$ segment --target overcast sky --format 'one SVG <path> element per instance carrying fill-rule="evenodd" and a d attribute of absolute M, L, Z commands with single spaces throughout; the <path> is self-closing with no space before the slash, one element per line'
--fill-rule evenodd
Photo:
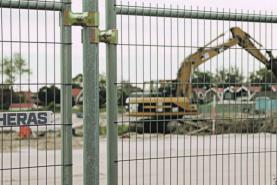
<path fill-rule="evenodd" d="M 213 39 L 233 26 L 238 26 L 249 33 L 267 49 L 273 49 L 277 48 L 277 43 L 273 42 L 277 39 L 277 29 L 275 25 L 269 24 L 261 24 L 221 21 L 172 19 L 150 17 L 117 16 L 120 43 L 127 44 L 126 46 L 118 45 L 118 81 L 124 80 L 128 80 L 132 82 L 139 82 L 160 79 L 174 79 L 182 60 L 196 49 L 187 46 L 194 46 L 199 47 Z M 9 41 L 10 40 L 32 40 L 35 42 L 31 44 L 24 43 L 20 44 L 16 43 L 2 42 L 1 47 L 3 57 L 10 57 L 12 53 L 21 51 L 23 58 L 29 62 L 33 74 L 28 78 L 22 78 L 21 82 L 46 83 L 60 82 L 60 66 L 59 45 L 43 44 L 37 44 L 36 41 L 42 41 L 47 40 L 47 42 L 59 41 L 59 17 L 58 13 L 39 11 L 38 16 L 36 11 L 30 11 L 28 20 L 28 12 L 25 10 L 20 11 L 14 10 L 12 17 L 8 9 L 2 9 L 1 26 L 0 34 L 3 40 Z M 271 0 L 233 0 L 229 1 L 223 0 L 142 0 L 137 2 L 138 7 L 141 5 L 155 7 L 165 7 L 193 9 L 211 9 L 213 10 L 239 12 L 243 11 L 252 13 L 273 14 L 277 15 L 276 11 L 277 1 Z M 244 76 L 248 76 L 251 72 L 256 70 L 262 66 L 244 51 L 238 51 L 234 50 L 227 51 L 201 67 L 200 69 L 215 72 L 222 68 L 228 68 L 229 65 L 236 65 Z M 82 73 L 82 55 L 81 32 L 79 27 L 73 27 L 73 47 L 72 52 L 73 72 L 73 76 Z M 105 73 L 105 45 L 100 43 L 99 69 L 100 73 Z M 99 0 L 100 18 L 100 28 L 105 29 L 105 0 Z M 82 9 L 81 1 L 72 0 L 72 7 L 73 11 L 80 12 Z M 127 46 L 130 44 L 149 44 L 153 45 L 157 44 L 162 47 L 141 47 Z M 224 37 L 218 40 L 215 44 L 219 44 L 230 37 L 230 33 L 227 33 Z M 135 5 L 135 1 L 124 1 L 118 1 L 118 4 L 126 4 Z M 32 91 L 36 91 L 37 87 L 31 86 Z M 254 61 L 249 65 L 248 60 Z M 165 45 L 171 46 L 175 47 L 165 47 Z M 21 34 L 18 33 L 20 28 Z"/>
<path fill-rule="evenodd" d="M 183 44 L 201 46 L 205 43 L 214 38 L 219 34 L 228 30 L 228 25 L 233 26 L 239 26 L 248 32 L 265 46 L 270 49 L 275 48 L 275 44 L 271 42 L 274 38 L 277 39 L 274 35 L 275 29 L 274 25 L 264 25 L 260 26 L 257 24 L 244 24 L 232 22 L 231 23 L 225 22 L 226 23 L 219 22 L 218 27 L 220 28 L 215 28 L 216 23 L 207 21 L 198 22 L 198 28 L 196 22 L 185 21 L 181 20 L 178 22 L 174 19 L 170 24 L 170 20 L 166 20 L 165 27 L 163 24 L 163 18 L 157 20 L 154 18 L 151 19 L 151 35 L 150 32 L 150 20 L 144 17 L 144 44 L 150 43 L 154 44 L 157 43 L 156 38 L 157 28 L 158 26 L 158 40 L 161 40 L 161 46 L 165 43 L 169 45 L 185 45 Z M 170 48 L 146 48 L 136 47 L 118 46 L 118 81 L 124 80 L 128 80 L 132 82 L 139 82 L 151 80 L 167 78 L 175 78 L 177 71 L 182 59 L 194 51 L 189 48 L 179 50 L 174 47 L 170 52 Z M 208 9 L 212 8 L 213 10 L 239 12 L 244 11 L 266 14 L 277 14 L 273 7 L 277 7 L 277 1 L 269 0 L 259 1 L 261 0 L 231 0 L 233 1 L 222 0 L 146 0 L 141 1 L 137 1 L 137 5 L 154 6 L 179 8 L 194 9 Z M 215 66 L 221 68 L 230 64 L 235 64 L 240 70 L 245 69 L 242 73 L 246 76 L 260 67 L 262 67 L 260 63 L 254 62 L 254 65 L 250 64 L 242 63 L 242 60 L 255 60 L 245 52 L 227 51 L 223 54 L 212 60 L 224 60 L 226 64 L 215 64 L 215 62 L 207 63 L 204 70 L 216 72 Z M 142 18 L 137 18 L 137 20 L 133 17 L 129 17 L 129 27 L 128 25 L 128 16 L 118 16 L 118 28 L 121 35 L 120 42 L 136 44 L 134 40 L 135 32 L 138 38 L 137 44 L 142 42 Z M 105 47 L 101 43 L 100 48 L 100 73 L 105 73 L 105 52 L 104 54 Z M 99 1 L 100 13 L 100 27 L 104 29 L 105 21 L 104 13 L 105 9 L 105 1 Z M 135 5 L 135 1 L 124 1 L 118 1 L 118 4 L 126 4 Z M 218 44 L 231 37 L 227 33 L 226 36 L 214 44 Z M 164 42 L 163 38 L 164 33 L 167 36 L 174 35 Z M 176 34 L 177 24 L 179 28 L 180 37 L 175 37 L 177 33 Z M 203 29 L 208 29 L 211 25 L 213 34 L 208 31 L 203 32 Z M 183 40 L 181 34 L 185 35 L 188 39 L 184 42 L 179 40 Z M 229 55 L 233 56 L 237 54 L 236 59 L 230 59 Z M 75 68 L 72 73 L 78 73 L 79 69 Z M 73 56 L 74 62 L 76 62 L 78 57 Z M 81 11 L 81 7 L 75 6 L 76 2 L 74 2 L 73 7 L 78 7 Z M 187 27 L 184 32 L 183 25 L 186 24 Z M 196 35 L 196 29 L 200 30 Z M 206 24 L 205 28 L 200 26 Z M 189 27 L 192 27 L 192 34 Z M 157 27 L 157 25 L 155 21 L 159 22 Z M 152 42 L 150 39 L 152 36 Z M 173 29 L 170 28 L 172 25 Z"/>

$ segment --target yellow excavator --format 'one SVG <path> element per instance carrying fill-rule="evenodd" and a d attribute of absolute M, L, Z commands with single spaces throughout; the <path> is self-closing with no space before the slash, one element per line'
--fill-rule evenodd
<path fill-rule="evenodd" d="M 164 84 L 158 97 L 157 93 L 155 96 L 144 96 L 136 97 L 138 96 L 129 97 L 126 101 L 128 108 L 129 116 L 154 118 L 161 117 L 180 118 L 186 115 L 193 115 L 198 114 L 197 109 L 197 105 L 192 103 L 191 98 L 192 91 L 192 87 L 191 80 L 193 71 L 200 65 L 221 53 L 230 48 L 236 45 L 238 45 L 244 49 L 259 61 L 265 65 L 269 69 L 271 69 L 274 75 L 277 76 L 277 58 L 274 58 L 270 50 L 266 50 L 267 56 L 260 51 L 256 46 L 262 47 L 263 46 L 259 43 L 247 33 L 238 27 L 231 27 L 230 30 L 232 37 L 225 42 L 219 45 L 211 47 L 211 44 L 221 37 L 225 36 L 225 32 L 204 46 L 198 49 L 196 52 L 185 58 L 180 67 L 177 75 L 177 79 L 171 82 L 167 92 Z"/>

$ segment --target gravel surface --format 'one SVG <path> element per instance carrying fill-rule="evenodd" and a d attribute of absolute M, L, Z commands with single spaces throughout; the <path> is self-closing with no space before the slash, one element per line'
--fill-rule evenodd
<path fill-rule="evenodd" d="M 209 185 L 218 184 L 234 184 L 243 185 L 247 184 L 268 185 L 272 185 L 276 174 L 276 158 L 277 136 L 273 134 L 258 133 L 254 134 L 236 134 L 187 136 L 179 135 L 146 134 L 142 135 L 132 133 L 118 138 L 118 160 L 119 184 L 133 185 L 154 184 L 152 185 L 161 184 L 169 185 L 182 184 L 205 184 Z M 11 184 L 11 178 L 13 185 L 18 184 L 60 184 L 60 178 L 61 170 L 59 166 L 45 168 L 46 165 L 60 164 L 60 138 L 57 137 L 54 144 L 53 140 L 48 138 L 46 143 L 46 137 L 41 137 L 37 140 L 15 140 L 12 145 L 9 143 L 3 143 L 8 148 L 0 153 L 1 167 L 7 169 L 0 172 L 0 179 L 3 179 L 3 184 Z M 82 146 L 83 142 L 81 137 L 73 137 L 73 176 L 74 184 L 82 184 Z M 100 185 L 106 184 L 106 139 L 100 136 Z M 13 144 L 26 142 L 27 143 L 18 147 L 11 147 Z M 42 166 L 39 168 L 26 168 L 18 170 L 19 166 L 23 167 Z M 13 166 L 14 170 L 7 170 Z"/>

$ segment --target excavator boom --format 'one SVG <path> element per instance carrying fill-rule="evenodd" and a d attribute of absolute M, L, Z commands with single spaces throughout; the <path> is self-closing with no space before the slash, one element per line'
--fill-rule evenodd
<path fill-rule="evenodd" d="M 178 72 L 176 80 L 168 82 L 169 84 L 170 93 L 167 93 L 166 88 L 168 84 L 164 84 L 164 87 L 162 89 L 163 93 L 163 97 L 151 97 L 153 96 L 145 97 L 129 97 L 126 101 L 127 106 L 128 104 L 129 115 L 137 117 L 149 117 L 157 119 L 166 119 L 181 118 L 188 115 L 190 116 L 197 115 L 198 113 L 197 105 L 191 102 L 191 97 L 190 93 L 192 92 L 191 85 L 191 77 L 194 70 L 200 65 L 209 60 L 228 49 L 236 45 L 238 45 L 243 48 L 251 55 L 266 66 L 268 68 L 272 70 L 273 74 L 277 76 L 277 62 L 270 51 L 267 51 L 268 57 L 265 56 L 256 46 L 263 47 L 258 42 L 254 40 L 251 36 L 236 26 L 230 29 L 232 37 L 225 42 L 215 46 L 210 46 L 221 37 L 224 36 L 224 33 L 220 35 L 186 58 L 184 60 Z M 176 83 L 176 86 L 171 83 Z"/>
<path fill-rule="evenodd" d="M 276 59 L 274 59 L 270 51 L 267 51 L 268 55 L 269 55 L 269 59 L 256 47 L 255 43 L 257 43 L 250 35 L 238 27 L 234 27 L 230 29 L 232 34 L 232 38 L 221 44 L 214 47 L 206 47 L 211 44 L 211 42 L 203 47 L 198 49 L 197 51 L 186 58 L 184 60 L 182 63 L 177 75 L 177 87 L 176 96 L 184 96 L 190 99 L 191 95 L 191 77 L 194 70 L 200 65 L 221 53 L 230 48 L 236 45 L 238 45 L 244 49 L 259 61 L 264 64 L 268 68 L 273 70 L 273 74 L 277 76 L 277 64 Z M 260 47 L 262 45 L 258 43 Z M 216 39 L 212 41 L 213 43 Z"/>

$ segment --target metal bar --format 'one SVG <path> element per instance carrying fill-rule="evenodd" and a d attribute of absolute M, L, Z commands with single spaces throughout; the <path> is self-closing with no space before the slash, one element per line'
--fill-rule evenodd
<path fill-rule="evenodd" d="M 106 55 L 106 60 L 107 82 L 107 139 L 107 185 L 118 185 L 118 173 L 117 168 L 118 170 L 116 159 L 117 161 L 117 125 L 115 124 L 117 121 L 117 84 L 116 86 L 117 78 L 117 49 L 115 44 L 107 44 L 106 47 L 107 52 Z M 112 29 L 116 29 L 116 14 L 114 6 L 116 2 L 115 0 L 106 0 L 106 30 Z"/>
<path fill-rule="evenodd" d="M 72 80 L 72 67 L 71 44 L 62 44 L 61 47 L 61 79 L 62 83 L 61 88 L 61 119 L 62 127 L 61 131 L 62 139 L 62 183 L 64 185 L 72 185 L 72 98 L 71 94 L 72 84 L 71 86 Z M 71 27 L 65 26 L 61 23 L 61 43 L 71 43 Z M 71 10 L 71 5 L 69 4 L 63 8 L 66 10 Z M 63 14 L 60 14 L 62 20 L 64 19 Z M 65 2 L 69 2 L 72 0 L 65 0 Z"/>
<path fill-rule="evenodd" d="M 99 58 L 98 54 L 99 50 L 99 46 L 98 43 L 91 43 L 89 37 L 90 39 L 90 31 L 91 27 L 83 27 L 83 77 L 84 78 L 83 83 L 83 98 L 84 96 L 83 105 L 84 118 L 83 131 L 84 144 L 83 161 L 83 185 L 99 185 L 99 93 L 99 85 L 98 81 L 99 73 Z M 88 11 L 98 12 L 98 0 L 83 0 L 83 12 L 90 12 Z"/>
<path fill-rule="evenodd" d="M 65 3 L 66 3 L 70 4 L 69 0 L 62 3 L 61 2 L 41 1 L 33 1 L 27 0 L 29 1 L 23 0 L 3 0 L 0 2 L 0 6 L 3 8 L 15 8 L 26 9 L 43 10 L 61 11 L 62 11 Z"/>
<path fill-rule="evenodd" d="M 179 17 L 186 18 L 196 19 L 217 20 L 238 21 L 252 22 L 267 23 L 277 23 L 277 16 L 275 15 L 267 15 L 251 14 L 237 13 L 221 12 L 205 11 L 198 10 L 196 11 L 192 10 L 188 10 L 166 9 L 158 8 L 138 7 L 134 7 L 130 6 L 130 7 L 122 5 L 117 5 L 116 8 L 116 14 L 126 15 L 147 16 L 169 17 L 176 18 L 181 18 Z"/>

